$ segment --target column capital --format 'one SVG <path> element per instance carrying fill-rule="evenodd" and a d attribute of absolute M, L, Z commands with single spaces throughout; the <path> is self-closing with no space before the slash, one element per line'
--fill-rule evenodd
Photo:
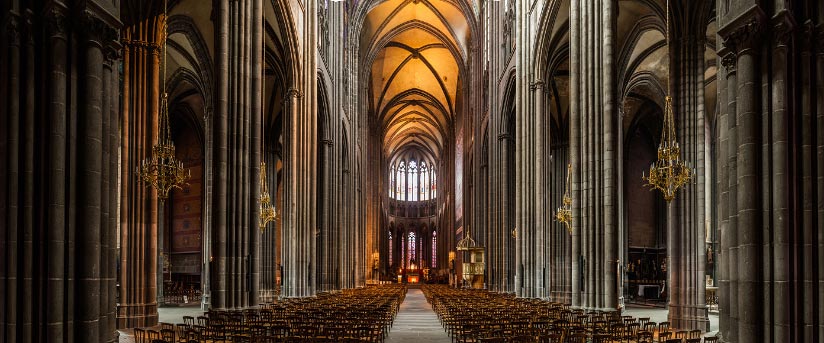
<path fill-rule="evenodd" d="M 35 28 L 34 27 L 34 18 L 33 20 L 34 15 L 31 11 L 25 10 L 23 17 L 23 27 L 24 29 L 23 34 L 24 34 L 23 38 L 26 45 L 34 45 Z"/>
<path fill-rule="evenodd" d="M 795 28 L 796 24 L 791 14 L 786 10 L 782 10 L 774 16 L 771 21 L 772 23 L 772 34 L 773 32 L 776 47 L 788 47 L 789 42 L 792 37 L 791 34 Z"/>
<path fill-rule="evenodd" d="M 66 39 L 67 37 L 67 32 L 68 22 L 67 24 L 65 9 L 58 6 L 54 6 L 46 12 L 46 21 L 48 30 L 50 37 Z"/>
<path fill-rule="evenodd" d="M 814 48 L 813 44 L 815 44 L 818 39 L 816 29 L 814 25 L 810 22 L 806 22 L 799 26 L 799 43 L 800 49 L 802 53 L 809 54 Z"/>
<path fill-rule="evenodd" d="M 758 43 L 762 35 L 763 27 L 766 21 L 766 16 L 761 8 L 757 6 L 754 6 L 721 28 L 717 33 L 724 39 L 724 46 L 735 52 L 739 55 L 744 54 L 753 54 L 758 52 L 755 47 Z"/>
<path fill-rule="evenodd" d="M 303 95 L 299 90 L 293 87 L 290 87 L 287 91 L 284 97 L 285 97 L 285 100 L 288 101 L 288 98 L 301 98 Z"/>
<path fill-rule="evenodd" d="M 540 79 L 538 79 L 530 83 L 530 90 L 533 91 L 537 90 L 538 89 L 542 89 L 544 85 L 544 82 Z"/>
<path fill-rule="evenodd" d="M 20 27 L 19 29 L 20 24 L 17 16 L 13 14 L 10 14 L 5 24 L 6 28 L 6 33 L 9 46 L 20 46 Z"/>
<path fill-rule="evenodd" d="M 511 134 L 507 133 L 503 133 L 498 135 L 498 139 L 499 141 L 508 140 L 514 140 L 514 138 Z"/>
<path fill-rule="evenodd" d="M 323 144 L 331 147 L 333 145 L 333 141 L 330 139 L 324 139 L 320 141 L 323 143 Z"/>
<path fill-rule="evenodd" d="M 79 24 L 80 32 L 86 40 L 86 44 L 92 44 L 97 45 L 102 48 L 110 44 L 110 42 L 118 40 L 117 39 L 118 34 L 116 29 L 98 17 L 93 13 L 89 11 L 82 11 L 78 20 L 79 20 Z"/>
<path fill-rule="evenodd" d="M 736 69 L 736 62 L 737 62 L 735 53 L 730 52 L 726 54 L 721 58 L 721 63 L 724 68 L 726 69 L 727 73 L 735 73 Z"/>

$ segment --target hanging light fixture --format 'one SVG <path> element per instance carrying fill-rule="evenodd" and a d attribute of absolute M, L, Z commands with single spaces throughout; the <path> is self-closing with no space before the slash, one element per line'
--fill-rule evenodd
<path fill-rule="evenodd" d="M 164 0 L 164 15 L 163 54 L 164 58 L 163 67 L 163 92 L 161 96 L 159 130 L 157 142 L 152 148 L 152 153 L 151 157 L 144 159 L 138 168 L 137 173 L 142 181 L 157 191 L 159 200 L 162 206 L 163 201 L 168 198 L 169 192 L 174 188 L 180 188 L 185 185 L 191 176 L 190 171 L 184 168 L 182 162 L 175 158 L 175 147 L 171 138 L 168 114 L 168 95 L 165 88 L 166 66 L 167 15 L 167 9 Z"/>
<path fill-rule="evenodd" d="M 259 218 L 259 225 L 261 232 L 264 232 L 268 224 L 277 218 L 277 212 L 274 206 L 272 205 L 266 176 L 267 168 L 265 161 L 261 161 L 260 168 L 260 175 Z M 261 152 L 265 150 L 265 130 L 266 125 L 263 125 L 261 136 Z M 264 114 L 266 102 L 265 84 L 266 82 L 264 72 L 263 87 L 263 101 L 262 112 Z M 263 116 L 263 117 L 265 121 L 265 116 Z"/>
<path fill-rule="evenodd" d="M 261 186 L 259 202 L 260 200 L 260 226 L 261 232 L 265 231 L 266 226 L 277 218 L 277 212 L 275 208 L 271 203 L 267 182 L 266 173 L 266 163 L 261 161 L 260 172 L 260 178 Z"/>
<path fill-rule="evenodd" d="M 571 210 L 572 199 L 570 193 L 570 186 L 571 164 L 568 164 L 566 181 L 565 188 L 565 192 L 563 196 L 562 202 L 562 206 L 558 208 L 555 214 L 555 220 L 565 225 L 568 232 L 572 235 L 571 223 L 572 225 L 572 208 Z"/>
<path fill-rule="evenodd" d="M 651 188 L 651 190 L 658 189 L 663 193 L 664 198 L 668 203 L 673 200 L 677 191 L 688 183 L 692 177 L 694 173 L 688 165 L 686 161 L 680 159 L 680 147 L 675 132 L 675 124 L 671 101 L 671 96 L 666 96 L 665 112 L 661 138 L 657 153 L 657 161 L 652 163 L 649 170 L 649 177 L 642 172 L 642 180 L 648 182 L 644 185 Z M 669 46 L 669 0 L 667 2 L 667 46 Z"/>

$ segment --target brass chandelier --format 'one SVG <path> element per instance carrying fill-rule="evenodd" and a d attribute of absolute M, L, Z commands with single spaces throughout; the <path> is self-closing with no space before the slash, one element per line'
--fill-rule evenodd
<path fill-rule="evenodd" d="M 261 161 L 260 172 L 260 179 L 261 187 L 259 200 L 260 202 L 260 221 L 259 221 L 261 232 L 265 231 L 267 224 L 274 221 L 277 217 L 277 213 L 275 207 L 272 205 L 269 193 L 266 175 L 266 163 Z"/>
<path fill-rule="evenodd" d="M 694 173 L 687 163 L 687 162 L 680 159 L 680 148 L 675 131 L 675 124 L 672 106 L 672 98 L 667 96 L 665 102 L 665 112 L 661 138 L 657 153 L 657 161 L 652 163 L 649 170 L 649 177 L 642 172 L 642 179 L 648 183 L 644 184 L 652 189 L 650 190 L 659 189 L 663 194 L 664 198 L 668 203 L 673 200 L 678 190 L 686 185 L 690 180 Z M 667 1 L 667 24 L 666 33 L 667 45 L 669 45 L 669 1 Z"/>
<path fill-rule="evenodd" d="M 266 176 L 267 168 L 265 161 L 261 161 L 260 168 L 260 175 L 259 216 L 259 225 L 261 232 L 264 232 L 268 223 L 272 222 L 277 219 L 277 213 L 276 209 L 272 204 Z M 265 112 L 266 98 L 265 85 L 266 81 L 264 76 L 263 83 L 263 104 L 261 113 L 265 121 L 264 110 Z M 265 143 L 265 129 L 266 125 L 263 125 L 261 136 L 261 151 L 264 151 Z"/>
<path fill-rule="evenodd" d="M 572 199 L 570 193 L 570 186 L 571 164 L 568 164 L 566 181 L 565 190 L 562 201 L 563 202 L 562 206 L 558 208 L 555 214 L 555 220 L 559 222 L 564 224 L 569 234 L 572 234 L 572 230 L 571 226 L 572 222 L 572 207 L 571 209 Z"/>
<path fill-rule="evenodd" d="M 648 183 L 644 184 L 652 189 L 658 189 L 663 193 L 664 199 L 668 202 L 674 199 L 676 192 L 687 184 L 694 174 L 687 162 L 680 159 L 680 146 L 676 139 L 674 119 L 671 102 L 671 97 L 667 96 L 665 108 L 664 126 L 662 130 L 662 137 L 658 148 L 657 157 L 657 161 L 652 163 L 649 170 L 649 177 L 642 172 L 642 179 Z"/>
<path fill-rule="evenodd" d="M 174 188 L 180 188 L 187 183 L 191 176 L 190 171 L 184 168 L 182 162 L 176 159 L 175 154 L 175 147 L 171 138 L 168 111 L 168 95 L 166 92 L 165 80 L 166 74 L 166 52 L 167 28 L 166 15 L 164 6 L 164 35 L 163 54 L 164 58 L 163 69 L 163 92 L 161 97 L 160 107 L 159 130 L 157 143 L 152 148 L 152 154 L 150 158 L 145 158 L 137 169 L 137 173 L 141 180 L 149 186 L 157 190 L 158 196 L 161 203 L 168 198 L 169 192 Z"/>

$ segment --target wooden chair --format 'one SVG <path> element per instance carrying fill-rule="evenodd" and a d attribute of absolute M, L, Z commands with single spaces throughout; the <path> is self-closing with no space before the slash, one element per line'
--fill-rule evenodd
<path fill-rule="evenodd" d="M 586 343 L 587 336 L 584 334 L 574 334 L 572 335 L 571 335 L 568 341 L 568 343 Z"/>
<path fill-rule="evenodd" d="M 150 330 L 146 331 L 146 338 L 148 342 L 152 342 L 155 340 L 162 340 L 162 337 L 159 331 L 155 330 Z"/>
<path fill-rule="evenodd" d="M 160 332 L 161 338 L 163 340 L 169 342 L 176 342 L 176 336 L 175 331 L 176 330 L 172 329 L 163 328 Z"/>
<path fill-rule="evenodd" d="M 636 337 L 636 342 L 639 343 L 653 343 L 654 341 L 654 334 L 650 331 L 639 331 Z"/>
<path fill-rule="evenodd" d="M 683 340 L 688 338 L 689 331 L 684 330 L 680 330 L 675 333 L 675 338 Z"/>
<path fill-rule="evenodd" d="M 531 336 L 525 335 L 517 335 L 519 336 L 514 336 L 509 339 L 508 342 L 511 343 L 532 343 L 536 340 Z"/>
<path fill-rule="evenodd" d="M 146 338 L 147 340 L 147 336 L 145 330 L 141 328 L 134 328 L 134 331 L 133 329 L 135 343 L 147 343 Z"/>
<path fill-rule="evenodd" d="M 537 342 L 540 343 L 561 343 L 562 341 L 562 335 L 558 334 L 549 334 L 547 335 L 539 335 L 537 338 Z"/>
<path fill-rule="evenodd" d="M 668 332 L 670 328 L 670 322 L 666 321 L 662 322 L 660 322 L 658 326 L 658 333 L 660 334 L 664 332 Z"/>
<path fill-rule="evenodd" d="M 608 334 L 594 334 L 592 337 L 592 343 L 610 343 L 614 340 L 613 339 L 612 335 Z"/>

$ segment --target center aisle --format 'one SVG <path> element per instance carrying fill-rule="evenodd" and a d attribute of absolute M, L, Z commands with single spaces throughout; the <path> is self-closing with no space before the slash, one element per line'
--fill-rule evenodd
<path fill-rule="evenodd" d="M 436 342 L 451 343 L 451 339 L 440 324 L 437 316 L 433 310 L 420 289 L 409 289 L 404 301 L 401 305 L 393 325 L 388 336 L 387 343 L 403 343 L 412 342 L 416 343 L 431 342 Z"/>

